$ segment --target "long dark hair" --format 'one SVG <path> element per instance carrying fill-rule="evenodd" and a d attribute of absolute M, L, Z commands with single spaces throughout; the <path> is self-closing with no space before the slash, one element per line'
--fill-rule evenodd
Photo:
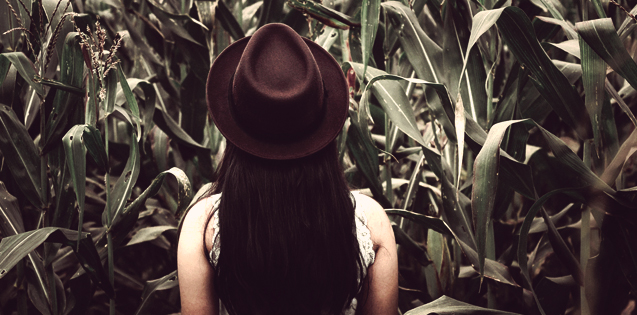
<path fill-rule="evenodd" d="M 363 267 L 356 238 L 354 204 L 338 158 L 338 154 L 335 142 L 316 153 L 300 159 L 280 161 L 259 158 L 245 152 L 228 142 L 212 193 L 222 193 L 219 206 L 219 233 L 221 250 L 215 269 L 215 289 L 220 299 L 230 314 L 341 314 L 360 290 L 363 277 Z"/>

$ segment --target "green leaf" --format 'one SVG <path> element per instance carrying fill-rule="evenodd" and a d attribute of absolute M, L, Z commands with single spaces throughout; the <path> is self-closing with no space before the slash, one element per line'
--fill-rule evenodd
<path fill-rule="evenodd" d="M 566 78 L 553 63 L 539 44 L 532 26 L 526 14 L 520 9 L 516 7 L 505 7 L 497 23 L 500 33 L 517 59 L 530 70 L 532 80 L 538 90 L 564 122 L 576 131 L 581 139 L 590 139 L 590 125 L 588 116 L 583 102 Z"/>
<path fill-rule="evenodd" d="M 591 0 L 591 1 L 593 4 L 593 6 L 599 18 L 605 18 L 607 17 L 603 6 L 601 1 L 599 0 Z"/>
<path fill-rule="evenodd" d="M 200 144 L 203 139 L 203 130 L 205 126 L 207 114 L 208 112 L 206 98 L 206 84 L 205 80 L 201 80 L 191 73 L 183 81 L 180 92 L 181 98 L 181 128 L 194 139 L 193 140 Z"/>
<path fill-rule="evenodd" d="M 131 194 L 140 172 L 140 154 L 135 132 L 131 132 L 129 157 L 125 167 L 110 193 L 111 200 L 110 209 L 106 209 L 105 211 L 110 211 L 110 215 L 113 219 L 120 215 L 120 212 L 124 211 L 126 203 Z M 114 221 L 110 221 L 111 225 L 107 224 L 109 223 L 105 212 L 102 217 L 102 223 L 109 228 L 111 228 Z"/>
<path fill-rule="evenodd" d="M 442 50 L 439 45 L 429 38 L 422 29 L 414 12 L 409 8 L 400 2 L 394 1 L 389 1 L 380 4 L 385 10 L 392 24 L 401 31 L 399 38 L 401 45 L 405 52 L 417 75 L 420 79 L 435 83 L 442 83 L 439 74 L 434 66 L 442 60 Z"/>
<path fill-rule="evenodd" d="M 508 121 L 493 125 L 490 130 L 484 145 L 475 159 L 473 172 L 473 186 L 471 200 L 472 207 L 474 215 L 477 250 L 479 261 L 479 271 L 482 276 L 484 270 L 484 260 L 486 259 L 487 239 L 487 235 L 489 223 L 492 219 L 493 211 L 498 184 L 498 178 L 500 162 L 500 146 L 505 133 L 510 125 L 519 121 Z"/>
<path fill-rule="evenodd" d="M 602 148 L 601 127 L 600 123 L 605 95 L 604 91 L 606 78 L 606 64 L 580 36 L 579 45 L 581 50 L 582 78 L 585 94 L 585 104 L 591 119 L 596 153 L 598 157 Z"/>
<path fill-rule="evenodd" d="M 615 180 L 620 174 L 625 164 L 628 160 L 634 151 L 634 147 L 637 146 L 637 130 L 633 130 L 633 131 L 620 147 L 617 153 L 613 159 L 610 163 L 599 178 L 609 185 L 612 185 Z"/>
<path fill-rule="evenodd" d="M 546 211 L 547 210 L 541 209 L 541 213 L 544 221 L 548 228 L 548 236 L 555 253 L 563 264 L 564 264 L 571 274 L 574 279 L 580 286 L 584 286 L 584 276 L 578 261 L 564 240 L 558 232 L 553 222 Z"/>
<path fill-rule="evenodd" d="M 8 192 L 3 182 L 0 182 L 0 230 L 5 238 L 10 236 L 17 235 L 24 232 L 24 226 L 17 199 Z M 33 286 L 34 294 L 43 297 L 44 303 L 44 310 L 48 311 L 51 304 L 51 298 L 47 284 L 43 261 L 35 252 L 27 253 L 27 260 L 31 263 L 32 271 L 28 273 L 31 285 Z M 5 273 L 10 267 L 5 270 L 0 270 L 0 279 Z"/>
<path fill-rule="evenodd" d="M 115 106 L 118 93 L 117 85 L 118 81 L 118 74 L 114 71 L 110 71 L 105 78 L 105 85 L 104 87 L 106 91 L 105 98 L 103 102 L 103 107 L 102 109 L 104 117 L 110 114 L 114 111 L 114 106 Z"/>
<path fill-rule="evenodd" d="M 177 14 L 169 12 L 162 6 L 156 2 L 152 0 L 147 0 L 150 4 L 172 19 L 179 20 L 184 20 L 192 22 L 198 25 L 202 28 L 207 31 L 209 31 L 209 30 L 204 24 L 188 15 L 182 14 Z"/>
<path fill-rule="evenodd" d="M 176 231 L 178 227 L 163 225 L 161 226 L 146 227 L 137 231 L 126 245 L 128 246 L 154 240 L 156 239 L 163 233 L 170 230 Z"/>
<path fill-rule="evenodd" d="M 505 8 L 500 9 L 490 10 L 486 10 L 478 12 L 473 18 L 473 22 L 471 32 L 463 58 L 462 69 L 460 73 L 460 77 L 458 83 L 450 82 L 450 84 L 455 84 L 460 87 L 462 81 L 461 81 L 468 63 L 470 55 L 465 52 L 470 52 L 475 44 L 479 38 L 493 26 L 499 19 L 501 15 Z"/>
<path fill-rule="evenodd" d="M 70 171 L 77 202 L 79 208 L 78 231 L 78 239 L 79 241 L 82 229 L 84 214 L 84 207 L 86 183 L 86 148 L 84 144 L 84 139 L 83 135 L 85 125 L 76 125 L 67 132 L 62 141 L 65 149 L 67 163 Z"/>
<path fill-rule="evenodd" d="M 541 21 L 545 23 L 551 24 L 562 27 L 562 29 L 569 40 L 577 39 L 577 33 L 570 22 L 549 17 L 541 16 L 537 16 L 536 18 Z"/>
<path fill-rule="evenodd" d="M 2 54 L 0 54 L 0 87 L 3 84 L 11 65 L 11 61 L 5 56 Z"/>
<path fill-rule="evenodd" d="M 36 78 L 37 75 L 37 71 L 33 63 L 27 57 L 24 53 L 20 52 L 3 53 L 2 55 L 9 60 L 18 71 L 18 72 L 23 78 L 38 94 L 42 96 L 44 95 L 44 91 L 42 86 Z"/>
<path fill-rule="evenodd" d="M 87 91 L 88 89 L 88 98 L 85 107 L 85 118 L 84 123 L 96 126 L 99 118 L 98 116 L 99 112 L 99 109 L 97 101 L 97 95 L 96 86 L 98 78 L 98 73 L 92 73 L 91 67 L 89 67 L 88 80 Z M 86 47 L 82 47 L 83 52 L 87 51 Z"/>
<path fill-rule="evenodd" d="M 126 99 L 126 103 L 128 104 L 128 108 L 132 114 L 134 123 L 137 127 L 137 141 L 139 141 L 139 137 L 141 137 L 141 132 L 139 124 L 140 122 L 140 117 L 139 108 L 135 96 L 132 92 L 128 84 L 125 76 L 121 67 L 121 63 L 117 65 L 117 70 L 119 81 Z"/>
<path fill-rule="evenodd" d="M 223 0 L 217 0 L 217 5 L 215 11 L 215 16 L 220 22 L 222 26 L 231 36 L 235 41 L 245 37 L 243 30 L 233 15 L 225 4 Z"/>
<path fill-rule="evenodd" d="M 579 40 L 575 39 L 571 39 L 560 43 L 552 43 L 548 42 L 545 44 L 551 45 L 560 49 L 578 58 L 582 57 L 581 56 L 580 48 L 580 44 Z"/>
<path fill-rule="evenodd" d="M 538 299 L 533 287 L 533 283 L 530 278 L 527 260 L 527 241 L 530 228 L 538 211 L 542 208 L 543 204 L 556 194 L 565 193 L 573 190 L 571 187 L 566 189 L 558 189 L 550 192 L 544 195 L 535 202 L 529 210 L 524 220 L 519 232 L 519 238 L 517 250 L 517 259 L 523 276 L 526 281 L 527 287 L 531 289 L 536 302 L 537 307 L 542 314 L 545 314 Z"/>
<path fill-rule="evenodd" d="M 391 121 L 402 131 L 421 145 L 426 145 L 421 135 L 415 120 L 415 115 L 405 92 L 401 85 L 394 81 L 397 79 L 399 80 L 403 78 L 396 78 L 372 67 L 367 71 L 374 76 L 363 89 L 363 95 L 371 88 L 383 109 Z M 386 80 L 390 78 L 394 80 Z M 375 85 L 376 81 L 379 83 Z M 380 82 L 377 81 L 384 80 Z"/>
<path fill-rule="evenodd" d="M 409 79 L 393 75 L 389 75 L 385 72 L 371 67 L 366 71 L 366 78 L 368 82 L 363 91 L 364 96 L 369 89 L 374 93 L 377 99 L 390 119 L 400 130 L 423 146 L 428 146 L 424 141 L 416 124 L 415 115 L 403 87 L 397 81 L 403 80 L 414 83 L 420 83 L 434 88 L 442 100 L 449 102 L 448 95 L 446 89 L 443 85 L 416 79 Z M 352 67 L 358 74 L 362 73 L 363 65 L 356 63 L 350 63 Z M 366 104 L 361 101 L 361 108 Z"/>
<path fill-rule="evenodd" d="M 94 127 L 86 124 L 83 130 L 84 144 L 88 152 L 100 169 L 105 172 L 109 170 L 108 159 L 103 142 L 100 131 Z"/>
<path fill-rule="evenodd" d="M 148 134 L 154 125 L 153 120 L 157 97 L 156 92 L 154 85 L 146 81 L 142 81 L 138 83 L 138 85 L 144 93 L 145 100 L 144 101 L 144 107 L 142 110 L 142 121 L 144 128 L 142 139 L 147 139 Z"/>
<path fill-rule="evenodd" d="M 532 0 L 532 2 L 545 11 L 548 11 L 553 18 L 564 21 L 565 20 L 561 13 L 560 13 L 556 7 L 556 5 L 560 6 L 563 10 L 563 7 L 559 1 L 545 0 Z"/>
<path fill-rule="evenodd" d="M 626 79 L 633 88 L 637 87 L 637 64 L 631 57 L 620 40 L 615 29 L 611 18 L 600 19 L 582 22 L 576 24 L 577 31 L 583 40 L 614 70 L 620 75 Z"/>
<path fill-rule="evenodd" d="M 463 314 L 472 315 L 477 314 L 510 315 L 514 315 L 514 313 L 483 308 L 459 301 L 446 296 L 442 296 L 436 300 L 427 304 L 415 308 L 405 313 L 405 315 L 426 315 L 430 314 L 449 315 L 455 315 Z"/>
<path fill-rule="evenodd" d="M 50 227 L 51 226 L 66 228 L 70 228 L 74 217 L 77 212 L 75 208 L 75 195 L 70 170 L 66 161 L 66 154 L 63 145 L 59 145 L 48 154 L 49 163 L 51 170 L 53 186 L 55 193 L 55 205 L 53 217 Z M 50 256 L 51 262 L 54 257 Z M 49 261 L 46 262 L 48 265 Z"/>
<path fill-rule="evenodd" d="M 393 207 L 383 194 L 382 186 L 378 178 L 379 174 L 378 153 L 377 149 L 368 139 L 364 134 L 369 131 L 364 129 L 367 125 L 360 126 L 358 123 L 359 119 L 357 116 L 361 114 L 350 110 L 350 115 L 352 123 L 348 130 L 346 143 L 350 153 L 355 160 L 357 169 L 361 171 L 368 183 L 375 199 L 380 202 L 383 207 L 388 208 Z"/>
<path fill-rule="evenodd" d="M 423 266 L 429 266 L 432 262 L 428 255 L 427 251 L 419 244 L 415 241 L 401 229 L 401 228 L 394 224 L 392 224 L 392 227 L 396 241 L 396 243 L 400 245 L 409 253 Z"/>
<path fill-rule="evenodd" d="M 637 23 L 632 16 L 626 16 L 624 20 L 620 26 L 617 33 L 618 33 L 621 41 L 624 42 L 629 35 L 631 34 L 635 27 L 637 27 Z M 633 7 L 630 12 L 633 16 L 637 13 L 637 7 Z"/>
<path fill-rule="evenodd" d="M 198 149 L 209 151 L 209 148 L 203 146 L 192 139 L 192 137 L 181 128 L 178 123 L 173 120 L 167 112 L 166 109 L 159 106 L 158 105 L 155 111 L 154 110 L 153 120 L 156 125 L 172 139 L 179 141 L 181 143 L 193 148 Z"/>
<path fill-rule="evenodd" d="M 495 194 L 494 181 L 498 181 L 499 167 L 499 146 L 504 133 L 510 125 L 517 123 L 531 124 L 539 128 L 541 134 L 554 155 L 564 166 L 578 174 L 579 179 L 575 182 L 569 182 L 569 184 L 581 187 L 590 186 L 597 190 L 603 191 L 610 194 L 614 194 L 614 190 L 605 183 L 586 167 L 582 161 L 558 138 L 530 120 L 500 122 L 493 126 L 482 149 L 478 155 L 475 165 L 472 204 L 477 217 L 476 232 L 480 265 L 485 257 L 486 245 L 486 230 L 492 209 L 492 204 Z M 557 232 L 550 219 L 544 218 L 550 230 L 551 242 L 563 263 L 573 265 L 570 269 L 577 281 L 581 280 L 577 263 Z M 523 247 L 525 254 L 527 247 Z"/>
<path fill-rule="evenodd" d="M 361 26 L 359 21 L 355 21 L 353 18 L 333 9 L 326 7 L 319 3 L 309 0 L 300 1 L 298 0 L 288 0 L 287 4 L 293 8 L 302 12 L 308 15 L 326 25 L 335 28 L 346 30 L 351 26 L 359 27 Z"/>
<path fill-rule="evenodd" d="M 446 3 L 443 31 L 443 48 L 446 52 L 442 55 L 442 59 L 446 74 L 443 79 L 443 83 L 448 87 L 450 96 L 458 102 L 461 97 L 467 114 L 469 115 L 482 126 L 486 129 L 487 119 L 486 107 L 487 99 L 485 87 L 486 78 L 485 67 L 482 56 L 479 49 L 467 49 L 467 45 L 469 36 L 468 26 L 462 13 L 465 9 L 465 1 L 451 1 Z M 467 59 L 467 68 L 464 67 L 464 60 Z"/>
<path fill-rule="evenodd" d="M 361 19 L 362 23 L 361 32 L 362 52 L 363 58 L 363 69 L 362 76 L 364 76 L 367 68 L 369 57 L 370 59 L 373 44 L 375 39 L 379 21 L 380 9 L 381 0 L 363 0 L 361 10 Z"/>
<path fill-rule="evenodd" d="M 0 150 L 4 158 L 5 163 L 15 180 L 18 186 L 25 195 L 30 197 L 27 200 L 40 210 L 43 207 L 41 185 L 41 177 L 39 152 L 25 127 L 20 121 L 12 109 L 6 105 L 0 104 Z"/>
<path fill-rule="evenodd" d="M 147 60 L 159 66 L 164 66 L 163 61 L 158 58 L 146 41 L 142 36 L 139 31 L 127 13 L 122 15 L 122 20 L 124 23 L 134 44 L 140 51 L 145 58 Z M 77 20 L 77 18 L 74 19 Z"/>
<path fill-rule="evenodd" d="M 338 39 L 339 31 L 338 29 L 327 26 L 325 30 L 322 34 L 318 36 L 315 42 L 321 46 L 324 49 L 328 51 L 336 41 Z"/>
<path fill-rule="evenodd" d="M 15 235 L 24 232 L 24 225 L 17 198 L 12 195 L 8 192 L 4 183 L 0 181 L 0 230 L 3 236 Z"/>
<path fill-rule="evenodd" d="M 606 90 L 613 99 L 615 99 L 622 110 L 629 118 L 635 127 L 637 127 L 637 119 L 623 99 L 615 89 L 609 81 L 610 80 L 606 79 L 605 84 L 605 86 Z"/>
<path fill-rule="evenodd" d="M 0 279 L 22 259 L 45 241 L 61 243 L 67 243 L 70 241 L 77 241 L 78 237 L 77 232 L 71 230 L 53 227 L 49 227 L 39 229 L 5 237 L 0 241 Z M 88 234 L 84 233 L 81 237 L 86 238 Z"/>
<path fill-rule="evenodd" d="M 141 139 L 145 139 L 153 125 L 153 118 L 156 105 L 157 96 L 156 92 L 155 85 L 146 80 L 135 78 L 130 78 L 126 80 L 131 91 L 136 91 L 137 86 L 143 91 L 144 99 L 142 113 L 142 123 L 144 127 L 144 131 Z M 117 89 L 116 95 L 113 99 L 115 107 L 106 112 L 107 115 L 115 110 L 117 105 L 123 105 L 126 99 L 126 97 L 123 89 Z M 133 124 L 132 120 L 130 124 Z"/>
<path fill-rule="evenodd" d="M 409 219 L 417 223 L 422 224 L 422 226 L 435 231 L 439 233 L 447 235 L 451 234 L 448 226 L 441 219 L 434 217 L 428 216 L 414 212 L 400 209 L 385 209 L 385 213 L 392 215 L 398 215 L 405 218 Z"/>
<path fill-rule="evenodd" d="M 188 206 L 192 199 L 192 187 L 188 178 L 184 172 L 180 169 L 174 167 L 166 171 L 162 172 L 153 180 L 148 188 L 127 207 L 121 214 L 121 216 L 126 216 L 130 213 L 139 213 L 140 208 L 148 198 L 157 194 L 164 182 L 166 175 L 172 175 L 177 181 L 179 189 L 178 196 L 178 207 L 176 212 L 176 216 Z M 113 220 L 113 224 L 117 224 L 120 216 L 116 215 Z M 135 221 L 137 219 L 135 214 Z"/>
<path fill-rule="evenodd" d="M 193 38 L 190 34 L 182 25 L 177 23 L 172 19 L 162 10 L 155 6 L 151 7 L 153 12 L 157 18 L 161 23 L 162 29 L 163 31 L 185 40 L 198 46 L 204 47 L 203 45 Z"/>
<path fill-rule="evenodd" d="M 168 142 L 169 140 L 167 136 L 161 129 L 155 127 L 150 131 L 151 139 L 151 148 L 154 160 L 155 159 L 158 170 L 162 172 L 168 168 L 168 161 L 169 147 Z"/>
<path fill-rule="evenodd" d="M 159 290 L 164 290 L 173 288 L 178 285 L 177 269 L 169 274 L 161 278 L 154 280 L 148 281 L 144 287 L 141 298 L 141 302 L 135 314 L 137 315 L 141 313 L 145 304 L 152 293 Z"/>
<path fill-rule="evenodd" d="M 53 87 L 59 90 L 72 93 L 79 96 L 84 96 L 84 90 L 80 88 L 73 86 L 57 81 L 45 78 L 44 78 L 40 80 L 40 84 L 47 86 Z"/>

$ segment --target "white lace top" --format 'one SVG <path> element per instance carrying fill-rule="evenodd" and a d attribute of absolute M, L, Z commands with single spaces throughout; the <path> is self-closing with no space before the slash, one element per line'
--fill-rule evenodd
<path fill-rule="evenodd" d="M 375 253 L 373 249 L 373 244 L 371 238 L 370 232 L 367 226 L 367 218 L 364 211 L 357 206 L 355 209 L 355 219 L 357 238 L 360 250 L 361 259 L 364 267 L 363 276 L 366 276 L 368 267 L 375 261 Z M 214 231 L 212 236 L 214 241 L 212 249 L 209 254 L 209 260 L 213 267 L 217 263 L 220 251 L 220 237 L 218 237 L 219 225 L 219 218 L 217 208 L 220 198 L 220 194 L 212 196 L 214 204 L 213 210 L 212 225 Z M 357 307 L 357 300 L 355 297 L 352 301 L 349 309 L 344 310 L 342 315 L 354 315 Z M 222 303 L 220 303 L 220 315 L 227 315 L 228 313 Z M 353 195 L 359 192 L 352 192 Z"/>

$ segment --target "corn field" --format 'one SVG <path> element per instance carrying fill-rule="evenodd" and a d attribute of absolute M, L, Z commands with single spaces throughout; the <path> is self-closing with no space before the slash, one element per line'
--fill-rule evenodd
<path fill-rule="evenodd" d="M 377 200 L 390 216 L 399 251 L 399 314 L 637 314 L 637 120 L 633 112 L 637 110 L 637 2 L 624 0 L 471 0 L 315 0 L 102 0 L 0 0 L 0 314 L 174 314 L 180 311 L 176 254 L 179 222 L 185 212 L 209 189 L 226 142 L 207 114 L 205 86 L 210 65 L 225 47 L 270 22 L 284 23 L 328 50 L 341 64 L 350 86 L 350 117 L 337 140 L 342 165 L 350 185 Z"/>

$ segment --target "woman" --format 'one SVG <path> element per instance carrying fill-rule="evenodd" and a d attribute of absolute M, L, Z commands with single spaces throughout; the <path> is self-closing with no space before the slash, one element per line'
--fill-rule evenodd
<path fill-rule="evenodd" d="M 381 206 L 368 196 L 350 192 L 339 164 L 335 139 L 342 128 L 348 112 L 348 88 L 340 66 L 323 48 L 299 35 L 284 24 L 268 24 L 250 36 L 233 43 L 217 57 L 210 71 L 207 84 L 208 107 L 216 125 L 228 141 L 211 195 L 197 203 L 184 218 L 178 249 L 178 270 L 183 314 L 396 314 L 398 292 L 396 247 L 390 223 Z"/>

